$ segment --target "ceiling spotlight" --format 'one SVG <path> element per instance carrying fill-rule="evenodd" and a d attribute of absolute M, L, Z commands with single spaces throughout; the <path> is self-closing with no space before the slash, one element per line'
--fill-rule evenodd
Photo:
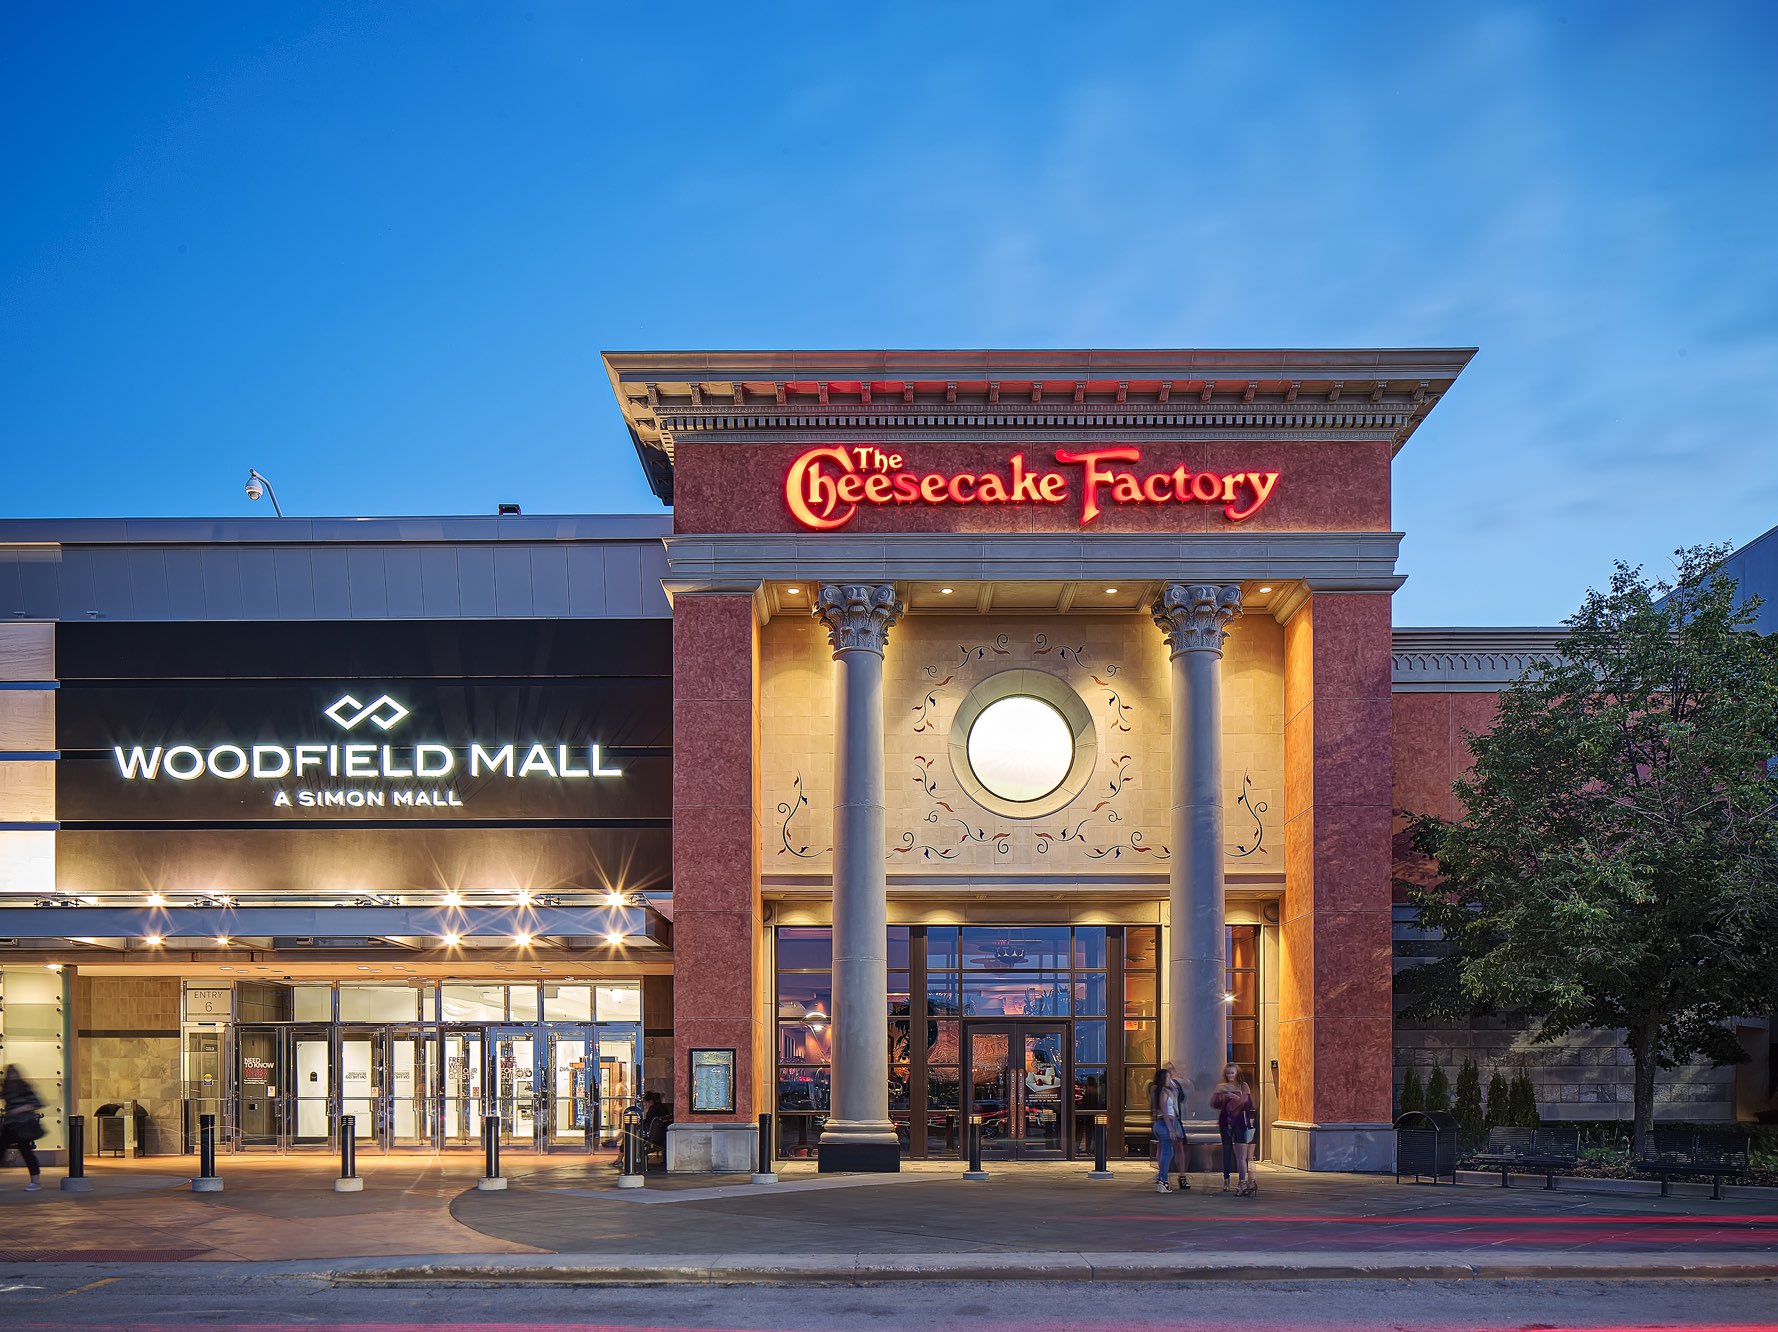
<path fill-rule="evenodd" d="M 226 935 L 219 935 L 215 937 L 215 942 L 220 946 L 228 946 L 230 942 L 230 937 Z"/>
<path fill-rule="evenodd" d="M 459 946 L 461 942 L 461 935 L 454 933 L 447 933 L 440 937 L 443 944 L 446 948 L 455 948 Z"/>
<path fill-rule="evenodd" d="M 531 892 L 520 890 L 515 896 L 515 900 L 518 905 L 525 906 L 531 905 L 533 899 Z"/>
<path fill-rule="evenodd" d="M 1108 595 L 1116 594 L 1118 592 L 1118 588 L 1114 587 L 1107 587 L 1104 592 Z"/>
<path fill-rule="evenodd" d="M 54 973 L 60 973 L 63 969 L 63 965 L 59 963 L 50 963 L 46 965 L 46 969 Z"/>
<path fill-rule="evenodd" d="M 154 907 L 159 907 L 164 905 L 164 899 L 162 895 L 158 893 L 150 893 L 147 898 L 147 904 Z"/>
<path fill-rule="evenodd" d="M 448 890 L 444 895 L 443 901 L 446 906 L 457 906 L 461 904 L 461 895 L 455 890 Z"/>
<path fill-rule="evenodd" d="M 144 936 L 143 942 L 146 947 L 160 947 L 163 943 L 163 936 L 156 934 Z"/>
<path fill-rule="evenodd" d="M 527 947 L 531 945 L 533 941 L 533 935 L 527 932 L 518 932 L 513 935 L 514 943 L 520 947 Z"/>
<path fill-rule="evenodd" d="M 604 936 L 606 944 L 613 947 L 621 946 L 624 941 L 624 935 L 617 932 L 609 932 Z"/>
<path fill-rule="evenodd" d="M 950 587 L 944 587 L 940 589 L 941 595 L 952 595 L 954 590 Z"/>
<path fill-rule="evenodd" d="M 613 889 L 606 892 L 605 897 L 605 905 L 613 907 L 618 907 L 624 905 L 624 897 L 622 893 L 617 890 Z"/>
<path fill-rule="evenodd" d="M 1262 586 L 1258 588 L 1259 593 L 1264 594 L 1270 594 L 1274 589 L 1270 586 Z"/>
<path fill-rule="evenodd" d="M 1232 992 L 1225 992 L 1222 997 L 1224 1004 L 1233 1004 L 1236 1000 L 1236 995 Z"/>
<path fill-rule="evenodd" d="M 793 596 L 800 595 L 801 589 L 795 586 L 790 586 L 785 589 L 786 593 Z"/>

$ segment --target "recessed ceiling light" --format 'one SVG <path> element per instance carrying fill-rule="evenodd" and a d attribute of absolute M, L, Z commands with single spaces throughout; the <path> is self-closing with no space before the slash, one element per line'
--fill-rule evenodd
<path fill-rule="evenodd" d="M 455 890 L 449 890 L 444 895 L 444 904 L 450 906 L 456 906 L 461 904 L 461 895 Z"/>
<path fill-rule="evenodd" d="M 940 589 L 941 595 L 952 595 L 954 590 L 950 587 L 944 587 Z"/>
<path fill-rule="evenodd" d="M 461 942 L 461 936 L 455 933 L 448 933 L 442 936 L 442 942 L 445 947 L 450 948 L 455 948 L 459 946 Z"/>
<path fill-rule="evenodd" d="M 624 942 L 624 937 L 621 933 L 610 932 L 605 935 L 605 940 L 608 945 L 615 947 L 620 945 Z"/>
<path fill-rule="evenodd" d="M 1274 589 L 1270 586 L 1261 586 L 1258 590 L 1261 594 L 1271 593 Z"/>
<path fill-rule="evenodd" d="M 163 936 L 155 934 L 153 935 L 145 936 L 143 941 L 146 947 L 158 947 L 162 945 L 163 941 Z"/>
<path fill-rule="evenodd" d="M 218 935 L 216 938 L 216 943 L 221 946 L 228 946 L 230 940 L 228 935 Z"/>
<path fill-rule="evenodd" d="M 531 945 L 533 937 L 530 933 L 524 932 L 518 932 L 513 936 L 515 944 L 521 947 L 525 947 Z"/>
<path fill-rule="evenodd" d="M 1114 587 L 1109 587 L 1105 588 L 1105 594 L 1115 594 L 1118 592 L 1118 588 Z"/>
<path fill-rule="evenodd" d="M 164 899 L 162 895 L 158 893 L 153 893 L 147 896 L 147 905 L 158 907 L 164 905 Z"/>
<path fill-rule="evenodd" d="M 608 891 L 605 896 L 605 901 L 606 905 L 615 907 L 624 905 L 624 898 L 622 893 L 614 889 Z"/>
<path fill-rule="evenodd" d="M 785 588 L 787 595 L 800 595 L 801 588 L 794 586 Z"/>

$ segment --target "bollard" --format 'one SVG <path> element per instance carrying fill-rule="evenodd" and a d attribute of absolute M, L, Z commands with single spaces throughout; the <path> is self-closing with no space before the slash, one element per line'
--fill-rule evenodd
<path fill-rule="evenodd" d="M 355 1160 L 355 1116 L 346 1115 L 339 1118 L 340 1148 L 340 1176 L 334 1182 L 334 1191 L 339 1192 L 358 1192 L 363 1190 L 363 1180 L 356 1175 Z"/>
<path fill-rule="evenodd" d="M 963 1180 L 975 1182 L 984 1181 L 990 1177 L 982 1168 L 981 1153 L 982 1116 L 978 1114 L 971 1114 L 967 1120 L 968 1167 L 963 1176 Z"/>
<path fill-rule="evenodd" d="M 64 1192 L 83 1193 L 92 1191 L 92 1181 L 85 1177 L 84 1160 L 84 1136 L 85 1116 L 76 1115 L 70 1117 L 67 1122 L 68 1165 L 67 1173 L 60 1186 Z"/>
<path fill-rule="evenodd" d="M 477 1190 L 482 1191 L 500 1191 L 508 1188 L 508 1181 L 501 1175 L 500 1152 L 500 1116 L 496 1114 L 483 1116 L 483 1134 L 485 1161 L 484 1176 L 477 1181 Z"/>
<path fill-rule="evenodd" d="M 216 1173 L 216 1124 L 214 1114 L 202 1114 L 199 1118 L 200 1171 L 198 1176 L 191 1181 L 192 1192 L 219 1192 L 223 1190 L 223 1181 Z"/>
<path fill-rule="evenodd" d="M 753 1184 L 772 1184 L 778 1182 L 778 1176 L 772 1168 L 774 1161 L 774 1153 L 772 1135 L 772 1114 L 762 1112 L 758 1117 L 758 1143 L 756 1163 L 757 1167 L 751 1178 Z"/>
<path fill-rule="evenodd" d="M 1115 1177 L 1108 1168 L 1107 1155 L 1107 1116 L 1103 1113 L 1096 1115 L 1095 1138 L 1095 1163 L 1094 1168 L 1087 1177 L 1097 1180 L 1108 1180 Z"/>
<path fill-rule="evenodd" d="M 633 1105 L 623 1110 L 623 1126 L 620 1132 L 620 1157 L 622 1164 L 617 1183 L 618 1188 L 639 1188 L 644 1186 L 644 1172 L 646 1165 L 646 1146 L 642 1138 L 641 1121 L 641 1111 Z"/>

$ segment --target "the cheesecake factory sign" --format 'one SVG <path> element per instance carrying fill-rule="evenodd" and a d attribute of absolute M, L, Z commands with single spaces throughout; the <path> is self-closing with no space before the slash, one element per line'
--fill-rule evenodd
<path fill-rule="evenodd" d="M 408 707 L 386 692 L 365 700 L 347 690 L 320 712 L 337 730 L 324 739 L 291 743 L 233 743 L 111 746 L 117 776 L 127 783 L 237 784 L 263 792 L 264 803 L 273 810 L 294 812 L 350 809 L 461 810 L 467 790 L 495 782 L 578 782 L 622 777 L 622 770 L 607 761 L 600 744 L 571 744 L 530 741 L 445 743 L 437 740 L 401 739 L 392 735 L 411 714 Z"/>
<path fill-rule="evenodd" d="M 1183 464 L 1168 470 L 1144 469 L 1140 449 L 1130 446 L 1078 451 L 1055 450 L 1055 467 L 1029 464 L 1023 452 L 1011 454 L 1004 468 L 982 471 L 941 472 L 908 470 L 903 455 L 872 446 L 826 446 L 812 448 L 794 460 L 785 477 L 785 499 L 796 521 L 814 530 L 834 530 L 849 524 L 861 507 L 924 506 L 1060 506 L 1079 496 L 1081 527 L 1091 525 L 1109 506 L 1199 505 L 1219 509 L 1226 520 L 1239 523 L 1260 511 L 1275 492 L 1281 474 L 1277 471 L 1196 471 Z"/>

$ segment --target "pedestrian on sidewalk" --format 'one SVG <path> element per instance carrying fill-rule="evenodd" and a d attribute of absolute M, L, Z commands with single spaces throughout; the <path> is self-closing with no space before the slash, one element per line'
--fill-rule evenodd
<path fill-rule="evenodd" d="M 40 1187 L 40 1165 L 33 1143 L 44 1134 L 40 1112 L 43 1102 L 15 1064 L 8 1064 L 0 1082 L 0 1092 L 4 1105 L 4 1114 L 0 1121 L 0 1166 L 11 1150 L 17 1150 L 30 1175 L 25 1191 L 38 1191 Z"/>
<path fill-rule="evenodd" d="M 1151 1080 L 1149 1095 L 1153 1132 L 1158 1148 L 1158 1172 L 1155 1191 L 1162 1193 L 1174 1192 L 1168 1181 L 1173 1155 L 1183 1144 L 1183 1127 L 1181 1118 L 1185 1099 L 1184 1088 L 1175 1075 L 1175 1065 L 1170 1061 L 1161 1065 Z M 1182 1156 L 1181 1187 L 1190 1188 L 1183 1172 L 1184 1161 Z"/>
<path fill-rule="evenodd" d="M 1218 1112 L 1218 1123 L 1223 1146 L 1224 1192 L 1229 1189 L 1229 1157 L 1232 1152 L 1238 1171 L 1238 1185 L 1236 1191 L 1239 1196 L 1251 1196 L 1257 1193 L 1257 1182 L 1252 1170 L 1253 1145 L 1257 1135 L 1257 1112 L 1252 1094 L 1237 1065 L 1231 1063 L 1224 1066 L 1221 1082 L 1211 1096 L 1211 1104 Z"/>

